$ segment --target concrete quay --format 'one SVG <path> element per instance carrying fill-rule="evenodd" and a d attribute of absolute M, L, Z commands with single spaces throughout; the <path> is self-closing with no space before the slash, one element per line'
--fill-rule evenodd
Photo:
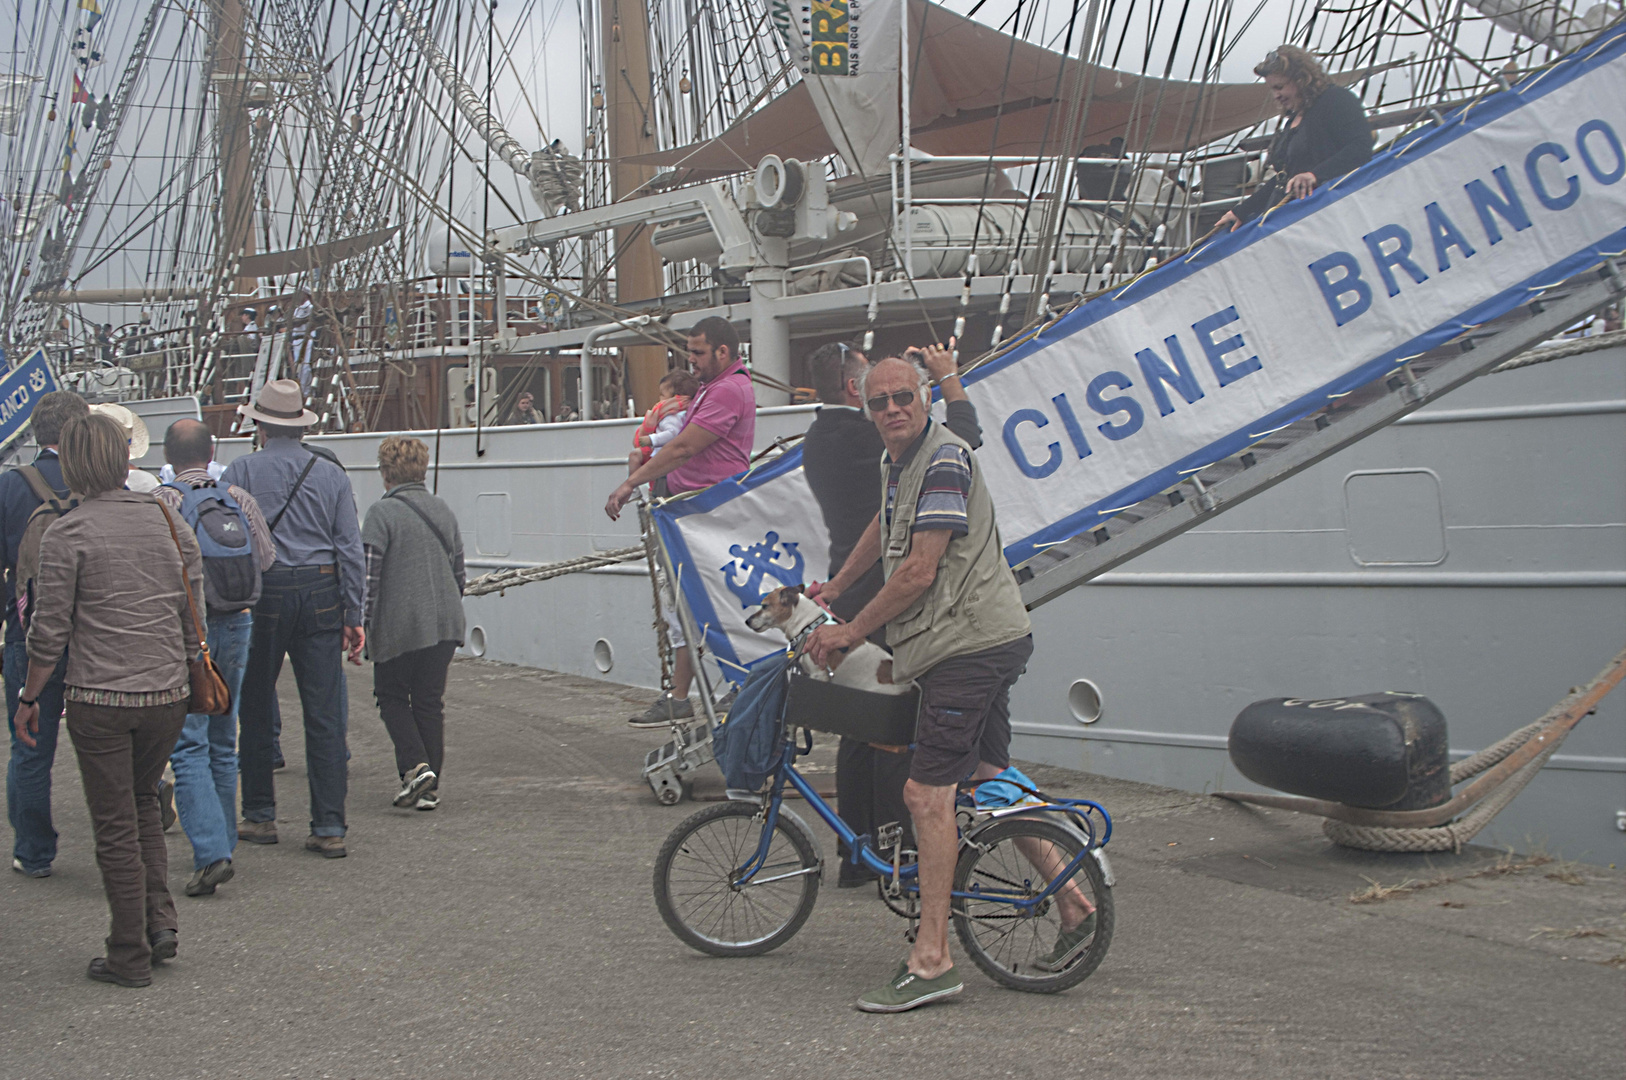
<path fill-rule="evenodd" d="M 905 951 L 904 925 L 867 890 L 835 890 L 832 865 L 812 918 L 796 938 L 767 957 L 730 961 L 696 955 L 670 935 L 655 910 L 649 876 L 661 839 L 697 805 L 659 806 L 638 777 L 642 756 L 660 737 L 625 725 L 647 696 L 622 686 L 479 661 L 457 660 L 449 680 L 444 805 L 432 814 L 394 809 L 394 758 L 371 699 L 370 671 L 351 669 L 350 857 L 330 862 L 302 850 L 308 816 L 298 706 L 290 675 L 281 687 L 288 769 L 278 774 L 280 845 L 238 847 L 236 878 L 211 898 L 185 898 L 191 850 L 179 827 L 169 833 L 170 879 L 180 911 L 180 953 L 141 991 L 96 984 L 83 974 L 106 932 L 106 914 L 74 757 L 64 732 L 54 780 L 61 851 L 51 879 L 0 878 L 0 1078 L 109 1078 L 837 1077 L 868 1076 L 1247 1078 L 1613 1078 L 1622 1075 L 1622 1004 L 1626 983 L 1626 872 L 1564 862 L 1558 852 L 1508 854 L 1476 847 L 1458 856 L 1375 856 L 1333 849 L 1315 822 L 1184 793 L 1033 766 L 1042 787 L 1096 798 L 1113 813 L 1118 931 L 1102 968 L 1079 988 L 1051 997 L 998 989 L 958 952 L 968 989 L 955 1000 L 894 1017 L 857 1013 L 853 999 L 885 978 Z M 833 738 L 825 737 L 809 772 L 833 787 Z M 721 795 L 720 775 L 700 780 L 696 797 Z M 818 828 L 826 861 L 834 858 L 833 836 Z"/>

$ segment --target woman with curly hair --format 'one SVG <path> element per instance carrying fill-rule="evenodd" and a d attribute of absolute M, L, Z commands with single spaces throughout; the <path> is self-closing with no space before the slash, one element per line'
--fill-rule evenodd
<path fill-rule="evenodd" d="M 1353 170 L 1372 158 L 1373 138 L 1360 98 L 1346 88 L 1332 83 L 1315 55 L 1297 46 L 1283 45 L 1272 51 L 1253 69 L 1266 83 L 1287 122 L 1281 127 L 1266 154 L 1272 173 L 1254 193 L 1218 220 L 1218 225 L 1233 229 L 1265 212 L 1284 197 L 1304 198 L 1319 186 Z"/>

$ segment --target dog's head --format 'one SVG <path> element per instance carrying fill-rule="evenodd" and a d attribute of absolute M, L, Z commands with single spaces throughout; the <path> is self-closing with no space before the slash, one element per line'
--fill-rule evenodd
<path fill-rule="evenodd" d="M 783 628 L 790 620 L 797 605 L 805 591 L 804 585 L 799 584 L 773 590 L 763 595 L 760 600 L 761 607 L 746 619 L 747 626 L 756 632 L 763 632 L 776 627 Z"/>

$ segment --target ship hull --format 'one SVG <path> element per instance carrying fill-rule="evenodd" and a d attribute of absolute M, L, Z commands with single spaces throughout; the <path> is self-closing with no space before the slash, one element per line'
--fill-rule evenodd
<path fill-rule="evenodd" d="M 1425 693 L 1447 717 L 1454 758 L 1479 749 L 1538 717 L 1572 687 L 1588 681 L 1626 642 L 1626 491 L 1620 447 L 1626 446 L 1626 350 L 1614 349 L 1488 377 L 1033 613 L 1036 652 L 1012 699 L 1014 756 L 1193 791 L 1256 789 L 1232 768 L 1224 747 L 1231 720 L 1249 702 L 1273 696 L 1331 697 L 1390 689 Z M 638 542 L 634 520 L 607 521 L 602 502 L 624 475 L 632 421 L 487 430 L 459 431 L 440 435 L 438 489 L 460 515 L 471 572 L 555 560 Z M 636 563 L 564 577 L 466 601 L 471 635 L 463 654 L 650 687 L 659 681 L 648 574 Z M 1481 836 L 1482 841 L 1608 863 L 1621 854 L 1626 694 L 1616 694 L 1582 722 L 1541 775 Z M 350 466 L 362 509 L 381 494 L 373 459 L 379 435 L 324 437 Z M 809 409 L 763 410 L 758 446 L 806 427 Z M 1084 678 L 1100 689 L 1101 715 L 1084 724 L 1069 705 L 1069 693 Z"/>

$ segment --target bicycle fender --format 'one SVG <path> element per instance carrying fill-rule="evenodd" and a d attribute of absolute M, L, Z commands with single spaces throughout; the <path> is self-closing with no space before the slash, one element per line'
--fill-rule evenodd
<path fill-rule="evenodd" d="M 1109 887 L 1115 886 L 1115 876 L 1108 858 L 1103 848 L 1095 847 L 1089 850 L 1097 862 L 1103 874 L 1104 883 Z"/>
<path fill-rule="evenodd" d="M 825 861 L 816 835 L 804 820 L 787 806 L 781 803 L 778 812 L 778 818 L 789 827 L 797 829 L 807 839 L 819 859 L 819 867 L 818 880 L 822 883 Z"/>

